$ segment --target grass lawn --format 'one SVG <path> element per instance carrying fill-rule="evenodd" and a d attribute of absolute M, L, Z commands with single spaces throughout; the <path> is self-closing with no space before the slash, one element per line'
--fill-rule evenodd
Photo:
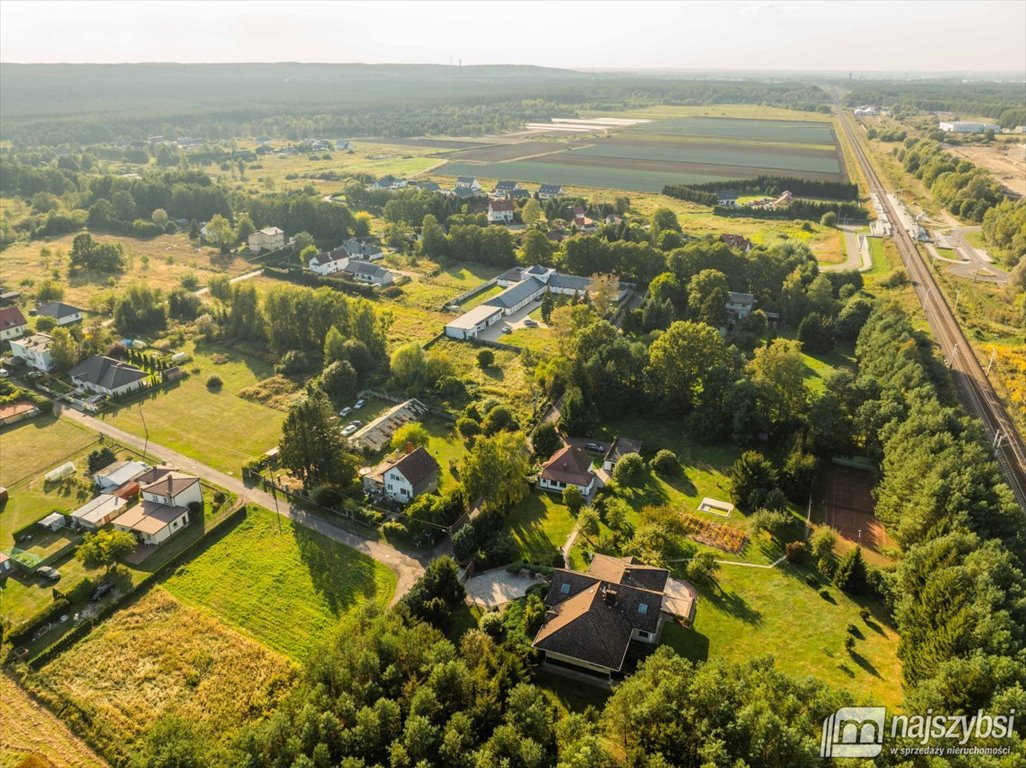
<path fill-rule="evenodd" d="M 0 737 L 0 766 L 7 768 L 36 765 L 41 766 L 57 765 L 72 768 L 102 768 L 108 764 L 70 731 L 67 725 L 47 709 L 36 702 L 8 675 L 0 673 L 0 720 L 3 724 L 3 733 Z"/>
<path fill-rule="evenodd" d="M 206 463 L 221 471 L 238 476 L 243 463 L 277 445 L 286 413 L 239 397 L 238 392 L 274 374 L 269 364 L 233 351 L 209 345 L 194 346 L 191 341 L 183 350 L 191 354 L 194 360 L 184 365 L 191 375 L 171 388 L 134 398 L 100 417 L 114 426 L 141 437 L 146 435 L 143 418 L 151 441 Z M 215 373 L 224 381 L 221 390 L 207 389 L 206 380 Z"/>
<path fill-rule="evenodd" d="M 477 361 L 477 355 L 481 348 L 469 343 L 443 338 L 430 347 L 429 353 L 443 356 L 453 364 L 456 377 L 463 381 L 471 392 L 483 399 L 495 398 L 505 402 L 512 408 L 521 425 L 526 428 L 533 413 L 534 401 L 529 372 L 525 367 L 519 354 L 511 351 L 494 349 L 494 364 L 482 370 Z"/>
<path fill-rule="evenodd" d="M 869 625 L 859 617 L 860 605 L 832 586 L 828 588 L 832 599 L 825 599 L 803 579 L 808 569 L 784 564 L 772 570 L 723 565 L 716 574 L 716 586 L 701 589 L 693 630 L 667 624 L 662 641 L 690 659 L 722 658 L 741 661 L 770 653 L 781 670 L 794 675 L 810 675 L 826 683 L 887 706 L 896 707 L 902 700 L 900 664 L 897 656 L 898 634 L 886 621 L 881 605 L 867 604 L 873 614 Z M 843 646 L 849 623 L 857 628 L 855 655 L 849 655 Z"/>
<path fill-rule="evenodd" d="M 575 521 L 568 508 L 562 504 L 560 499 L 550 493 L 532 490 L 525 498 L 511 510 L 507 519 L 510 531 L 520 547 L 521 559 L 550 566 L 555 552 L 560 550 L 573 529 Z"/>
<path fill-rule="evenodd" d="M 64 301 L 89 309 L 106 294 L 123 292 L 127 286 L 140 282 L 166 291 L 179 286 L 186 275 L 194 274 L 201 285 L 207 284 L 210 278 L 219 274 L 237 275 L 251 270 L 253 266 L 242 258 L 223 259 L 215 249 L 203 249 L 197 253 L 186 232 L 147 239 L 93 233 L 94 240 L 101 242 L 117 242 L 125 248 L 126 270 L 119 275 L 85 273 L 73 278 L 67 276 L 71 246 L 77 232 L 46 241 L 17 242 L 3 251 L 5 283 L 32 291 L 31 284 L 58 273 L 58 282 L 65 287 Z M 49 256 L 41 253 L 42 248 L 49 250 Z M 30 280 L 28 287 L 22 283 Z"/>
<path fill-rule="evenodd" d="M 258 721 L 278 706 L 293 684 L 297 668 L 292 662 L 221 624 L 210 613 L 185 605 L 159 586 L 111 617 L 29 679 L 33 691 L 40 693 L 51 708 L 65 712 L 65 718 L 111 761 L 123 765 L 127 754 L 160 717 L 175 714 L 188 720 L 205 731 L 205 743 L 216 749 L 226 747 L 242 726 Z"/>
<path fill-rule="evenodd" d="M 376 304 L 376 308 L 391 313 L 392 319 L 388 335 L 388 343 L 394 347 L 413 341 L 424 343 L 444 330 L 444 326 L 450 319 L 451 315 L 416 306 L 412 306 L 396 301 L 383 301 Z"/>
<path fill-rule="evenodd" d="M 209 610 L 220 620 L 281 653 L 301 661 L 328 627 L 343 613 L 370 601 L 386 607 L 395 591 L 396 577 L 387 567 L 358 552 L 263 509 L 250 507 L 244 519 L 213 539 L 200 554 L 178 569 L 163 585 L 171 594 L 187 603 Z"/>
<path fill-rule="evenodd" d="M 73 422 L 49 416 L 41 416 L 0 430 L 0 484 L 9 487 L 58 463 L 96 441 L 97 435 Z"/>

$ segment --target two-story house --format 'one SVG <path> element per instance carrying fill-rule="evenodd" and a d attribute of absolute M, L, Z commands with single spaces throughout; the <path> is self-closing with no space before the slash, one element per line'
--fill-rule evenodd
<path fill-rule="evenodd" d="M 52 338 L 47 334 L 38 333 L 25 338 L 15 339 L 10 339 L 10 344 L 12 355 L 21 360 L 27 365 L 41 372 L 47 373 L 54 369 L 54 364 L 51 353 Z"/>
<path fill-rule="evenodd" d="M 22 336 L 28 331 L 28 325 L 27 321 L 19 307 L 15 306 L 0 307 L 0 341 L 5 341 L 17 338 Z"/>
<path fill-rule="evenodd" d="M 284 247 L 285 243 L 285 232 L 277 227 L 268 227 L 255 232 L 249 236 L 248 243 L 249 249 L 252 254 L 256 254 L 262 251 L 273 251 Z"/>

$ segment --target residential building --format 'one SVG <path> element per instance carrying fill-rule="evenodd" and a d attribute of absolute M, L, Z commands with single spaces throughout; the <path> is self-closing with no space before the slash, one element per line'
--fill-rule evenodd
<path fill-rule="evenodd" d="M 457 178 L 455 186 L 456 189 L 466 189 L 476 193 L 481 191 L 481 186 L 475 177 L 463 176 Z"/>
<path fill-rule="evenodd" d="M 555 568 L 545 603 L 548 609 L 545 622 L 534 637 L 533 647 L 544 653 L 543 668 L 600 685 L 610 685 L 612 681 L 623 677 L 627 651 L 633 641 L 653 645 L 659 642 L 666 620 L 676 620 L 688 626 L 692 622 L 697 596 L 692 585 L 669 578 L 668 570 L 642 564 L 635 557 L 617 558 L 596 553 L 586 573 Z"/>
<path fill-rule="evenodd" d="M 129 509 L 113 520 L 114 528 L 132 533 L 140 544 L 147 546 L 158 546 L 189 525 L 189 510 L 185 507 L 170 506 L 145 499 Z"/>
<path fill-rule="evenodd" d="M 113 462 L 92 475 L 94 483 L 99 490 L 106 493 L 110 493 L 124 484 L 135 480 L 151 467 L 141 461 L 129 460 Z"/>
<path fill-rule="evenodd" d="M 399 457 L 386 460 L 363 476 L 363 486 L 368 491 L 381 493 L 390 500 L 405 504 L 422 494 L 437 490 L 440 470 L 436 460 L 421 446 Z"/>
<path fill-rule="evenodd" d="M 573 225 L 577 230 L 584 232 L 594 232 L 597 228 L 596 222 L 586 215 L 586 210 L 580 206 L 574 208 Z"/>
<path fill-rule="evenodd" d="M 0 551 L 0 577 L 5 576 L 15 569 L 14 560 L 4 552 Z"/>
<path fill-rule="evenodd" d="M 202 490 L 199 478 L 176 470 L 172 470 L 165 473 L 155 481 L 141 486 L 141 494 L 144 500 L 173 507 L 187 507 L 192 503 L 202 504 Z"/>
<path fill-rule="evenodd" d="M 4 426 L 11 425 L 36 416 L 40 413 L 39 408 L 31 402 L 26 400 L 21 400 L 12 403 L 8 403 L 0 405 L 0 426 Z"/>
<path fill-rule="evenodd" d="M 484 305 L 501 308 L 505 315 L 509 315 L 537 299 L 546 289 L 545 283 L 534 277 L 530 277 L 508 288 L 501 293 L 483 302 Z"/>
<path fill-rule="evenodd" d="M 562 493 L 568 486 L 576 486 L 584 496 L 589 496 L 596 486 L 596 478 L 591 469 L 591 459 L 586 454 L 570 445 L 566 445 L 555 453 L 543 464 L 537 480 L 537 488 Z"/>
<path fill-rule="evenodd" d="M 342 247 L 353 257 L 364 260 L 373 261 L 383 258 L 384 253 L 380 245 L 368 238 L 363 239 L 349 238 L 344 242 Z"/>
<path fill-rule="evenodd" d="M 464 340 L 477 338 L 478 334 L 501 319 L 504 315 L 503 308 L 486 304 L 482 304 L 470 310 L 445 325 L 445 334 L 452 338 Z"/>
<path fill-rule="evenodd" d="M 514 220 L 514 216 L 515 206 L 512 200 L 506 199 L 493 199 L 489 201 L 487 215 L 487 221 L 491 224 L 512 224 Z"/>
<path fill-rule="evenodd" d="M 983 133 L 990 131 L 996 134 L 1001 132 L 1001 127 L 996 124 L 966 121 L 953 121 L 949 122 L 940 122 L 938 127 L 942 132 L 961 133 Z"/>
<path fill-rule="evenodd" d="M 743 236 L 735 234 L 722 234 L 719 239 L 731 248 L 735 248 L 747 253 L 752 247 L 752 242 Z"/>
<path fill-rule="evenodd" d="M 613 440 L 603 458 L 603 469 L 608 472 L 611 472 L 621 457 L 630 453 L 640 453 L 642 444 L 640 440 L 617 435 Z"/>
<path fill-rule="evenodd" d="M 307 269 L 323 276 L 334 274 L 341 271 L 346 266 L 351 255 L 345 247 L 340 247 L 330 251 L 318 253 L 310 259 L 307 265 Z"/>
<path fill-rule="evenodd" d="M 480 189 L 475 190 L 469 187 L 456 187 L 451 193 L 454 197 L 465 200 L 478 197 L 481 195 Z"/>
<path fill-rule="evenodd" d="M 371 262 L 350 258 L 341 270 L 345 277 L 356 282 L 377 286 L 391 285 L 395 279 L 391 271 Z"/>
<path fill-rule="evenodd" d="M 554 199 L 563 195 L 564 193 L 562 186 L 554 184 L 542 184 L 539 189 L 537 195 L 539 200 L 547 200 Z"/>
<path fill-rule="evenodd" d="M 723 190 L 718 190 L 716 194 L 717 198 L 717 205 L 727 207 L 735 207 L 737 204 L 738 193 L 734 190 L 727 189 Z"/>
<path fill-rule="evenodd" d="M 5 341 L 21 337 L 28 331 L 28 323 L 26 319 L 18 306 L 5 306 L 0 309 L 0 341 Z"/>
<path fill-rule="evenodd" d="M 727 300 L 725 304 L 728 315 L 735 320 L 741 320 L 747 317 L 753 311 L 755 303 L 755 298 L 753 294 L 740 292 L 729 291 Z"/>
<path fill-rule="evenodd" d="M 0 307 L 13 305 L 20 299 L 21 293 L 16 290 L 6 290 L 0 293 Z"/>
<path fill-rule="evenodd" d="M 102 493 L 68 515 L 80 526 L 88 530 L 97 530 L 122 514 L 127 506 L 127 501 L 110 494 Z"/>
<path fill-rule="evenodd" d="M 11 351 L 13 356 L 25 362 L 25 364 L 41 372 L 47 373 L 54 369 L 54 364 L 51 354 L 51 337 L 46 334 L 38 333 L 26 338 L 10 340 Z"/>
<path fill-rule="evenodd" d="M 437 182 L 431 181 L 421 181 L 417 183 L 417 186 L 420 190 L 425 191 L 438 193 L 441 192 L 441 187 Z"/>
<path fill-rule="evenodd" d="M 262 251 L 272 251 L 285 247 L 285 235 L 284 231 L 276 227 L 268 227 L 255 232 L 249 236 L 248 243 L 249 249 L 252 254 L 256 254 Z"/>
<path fill-rule="evenodd" d="M 515 181 L 499 180 L 493 191 L 493 194 L 498 197 L 506 197 L 513 191 L 521 188 L 519 183 Z"/>
<path fill-rule="evenodd" d="M 60 302 L 55 301 L 42 304 L 37 307 L 37 315 L 55 318 L 57 326 L 66 326 L 83 320 L 84 315 L 84 311 L 76 307 Z"/>
<path fill-rule="evenodd" d="M 375 190 L 389 190 L 393 188 L 396 181 L 395 177 L 390 175 L 386 175 L 377 180 L 370 185 L 370 189 Z"/>
<path fill-rule="evenodd" d="M 348 439 L 350 447 L 369 451 L 380 451 L 389 443 L 395 430 L 407 423 L 419 421 L 428 410 L 427 406 L 414 397 L 390 408 L 383 414 L 361 428 Z"/>
<path fill-rule="evenodd" d="M 72 381 L 79 389 L 110 396 L 122 395 L 144 387 L 148 376 L 145 372 L 133 366 L 106 356 L 95 355 L 87 359 L 71 370 L 70 375 Z"/>
<path fill-rule="evenodd" d="M 514 201 L 530 199 L 531 195 L 527 189 L 519 187 L 506 194 L 507 198 Z"/>

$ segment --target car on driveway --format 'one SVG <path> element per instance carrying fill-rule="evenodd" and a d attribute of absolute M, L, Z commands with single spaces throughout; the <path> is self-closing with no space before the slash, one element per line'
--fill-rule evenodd
<path fill-rule="evenodd" d="M 523 321 L 523 325 L 526 327 L 534 328 L 538 326 L 538 324 L 534 319 L 528 318 Z"/>
<path fill-rule="evenodd" d="M 358 400 L 357 400 L 353 407 L 353 410 L 357 410 L 361 409 L 364 405 L 366 400 L 360 399 Z"/>
<path fill-rule="evenodd" d="M 347 406 L 341 409 L 338 415 L 343 418 L 347 416 L 351 413 L 353 409 Z"/>
<path fill-rule="evenodd" d="M 91 596 L 92 601 L 98 601 L 114 589 L 114 583 L 108 581 L 101 584 L 95 588 Z"/>
<path fill-rule="evenodd" d="M 590 452 L 601 453 L 605 453 L 606 448 L 603 444 L 594 442 L 590 442 L 585 445 L 585 450 Z"/>
<path fill-rule="evenodd" d="M 341 431 L 341 435 L 344 437 L 348 437 L 356 432 L 358 428 L 352 424 L 350 424 Z"/>
<path fill-rule="evenodd" d="M 502 333 L 505 334 L 512 334 L 513 332 L 513 328 L 507 325 L 502 328 Z"/>
<path fill-rule="evenodd" d="M 58 581 L 61 577 L 59 571 L 52 567 L 48 566 L 39 567 L 36 572 L 49 581 Z"/>

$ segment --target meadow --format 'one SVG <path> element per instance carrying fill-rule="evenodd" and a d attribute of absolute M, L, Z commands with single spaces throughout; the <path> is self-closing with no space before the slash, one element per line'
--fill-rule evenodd
<path fill-rule="evenodd" d="M 89 634 L 28 679 L 28 685 L 51 709 L 114 763 L 122 765 L 133 746 L 162 718 L 179 717 L 189 721 L 204 733 L 208 743 L 223 750 L 243 725 L 259 721 L 278 706 L 293 684 L 298 669 L 294 663 L 220 623 L 208 612 L 185 605 L 159 586 L 93 629 Z"/>
<path fill-rule="evenodd" d="M 360 553 L 264 509 L 250 506 L 243 519 L 205 546 L 197 556 L 178 568 L 162 587 L 187 604 L 205 609 L 228 625 L 276 651 L 301 662 L 320 637 L 344 613 L 370 602 L 383 608 L 389 603 L 396 587 L 396 576 L 385 566 Z"/>

